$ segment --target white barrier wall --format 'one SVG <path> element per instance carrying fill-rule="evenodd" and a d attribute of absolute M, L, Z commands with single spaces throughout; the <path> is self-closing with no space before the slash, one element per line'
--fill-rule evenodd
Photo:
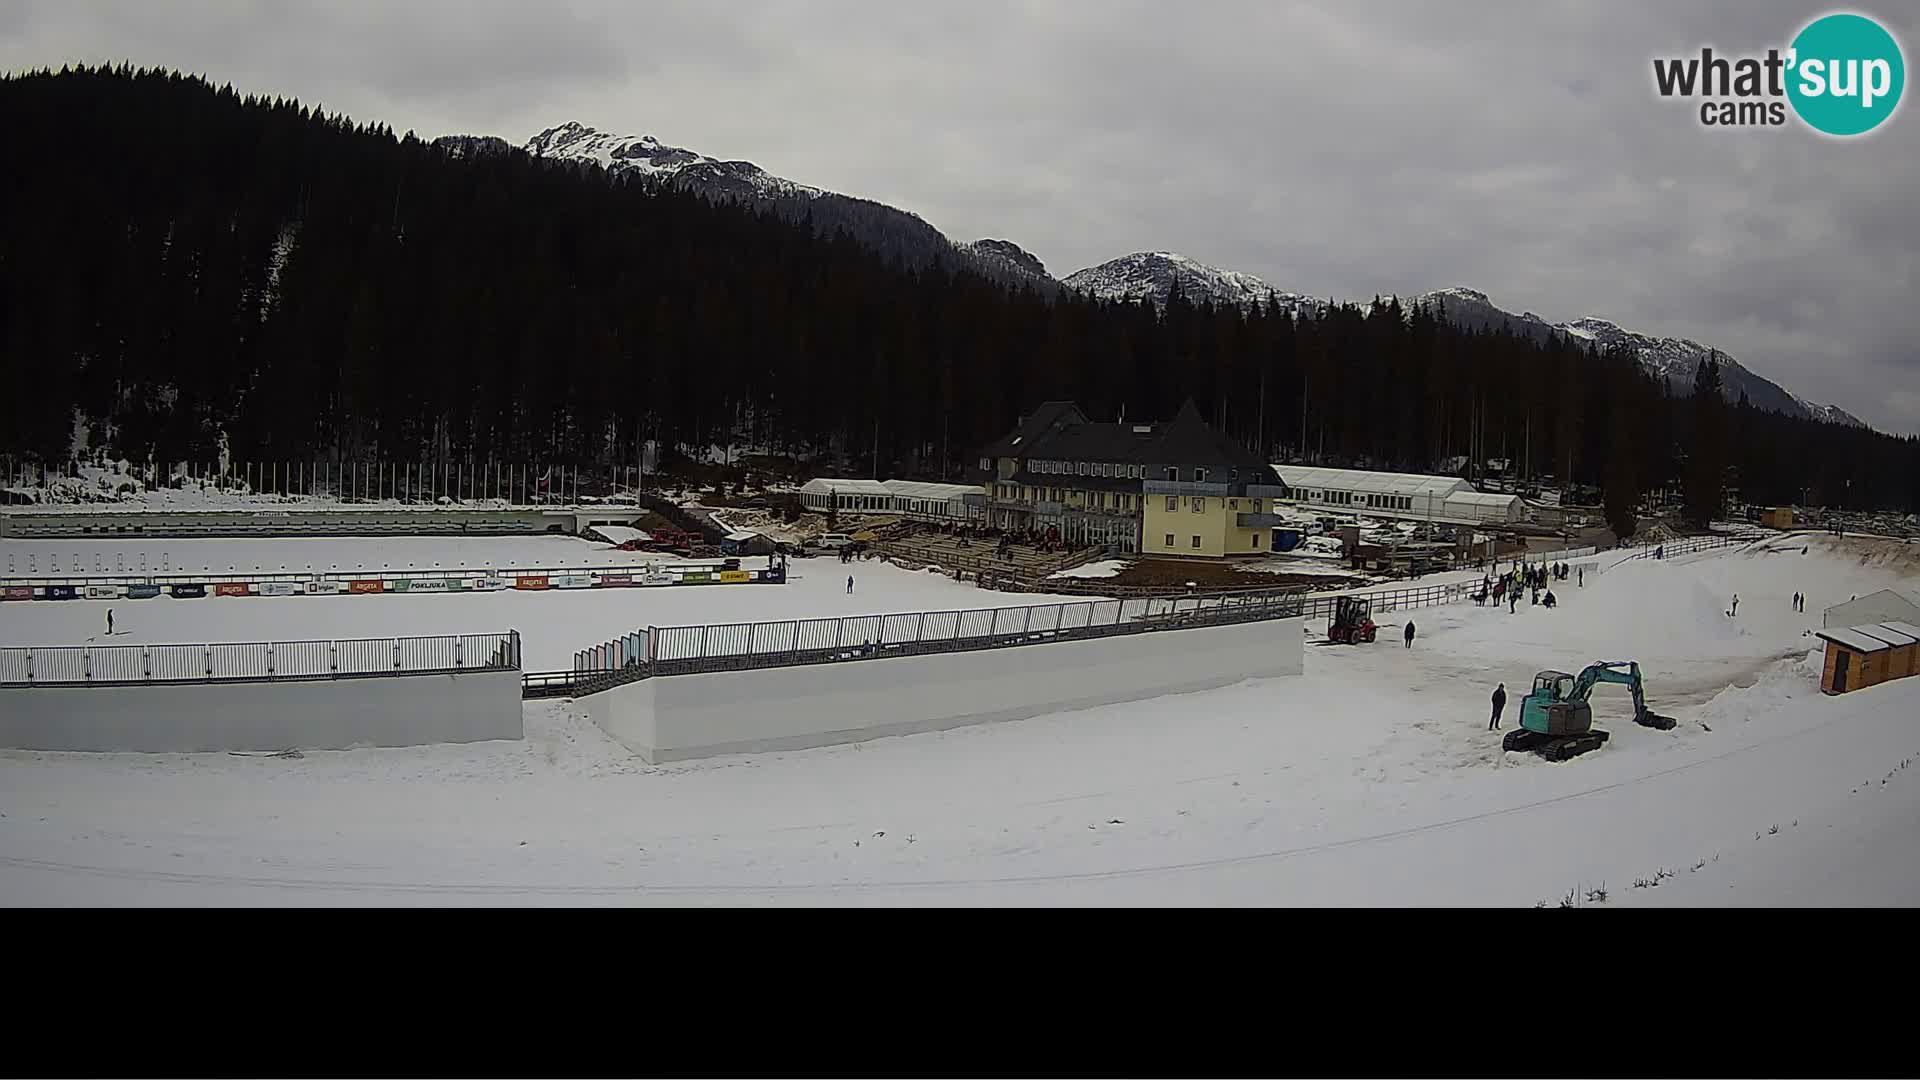
<path fill-rule="evenodd" d="M 964 652 L 644 679 L 584 698 L 596 723 L 650 764 L 722 754 L 797 749 L 1005 720 L 1224 686 L 1248 678 L 1301 674 L 1303 661 L 1303 622 L 1299 618 Z"/>
<path fill-rule="evenodd" d="M 445 674 L 207 684 L 143 684 L 0 688 L 0 747 L 30 750 L 159 752 L 262 751 L 413 745 L 524 738 L 519 670 Z"/>

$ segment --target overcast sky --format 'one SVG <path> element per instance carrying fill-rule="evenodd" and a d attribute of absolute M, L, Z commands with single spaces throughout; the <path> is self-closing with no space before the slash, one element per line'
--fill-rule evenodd
<path fill-rule="evenodd" d="M 426 137 L 453 132 L 497 134 L 517 143 L 566 119 L 756 163 L 777 175 L 914 210 L 955 239 L 1011 238 L 1060 275 L 1136 250 L 1167 249 L 1306 293 L 1347 298 L 1466 285 L 1556 321 L 1599 314 L 1631 328 L 1711 343 L 1790 389 L 1901 433 L 1920 432 L 1920 200 L 1920 117 L 1910 103 L 1869 138 L 1829 142 L 1800 127 L 1719 130 L 1701 127 L 1695 107 L 1653 95 L 1651 58 L 1780 46 L 1825 4 L 1734 1 L 1689 4 L 1530 0 L 1508 3 L 1060 0 L 758 0 L 492 4 L 479 0 L 210 3 L 7 0 L 0 4 L 0 68 L 123 60 L 195 71 L 245 91 L 287 95 Z M 1902 38 L 1910 66 L 1920 29 L 1916 4 L 1861 6 Z"/>

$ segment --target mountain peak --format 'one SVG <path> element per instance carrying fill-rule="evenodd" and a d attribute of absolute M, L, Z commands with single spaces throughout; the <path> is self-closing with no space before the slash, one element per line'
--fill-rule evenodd
<path fill-rule="evenodd" d="M 685 148 L 668 145 L 651 135 L 613 135 L 573 120 L 541 131 L 524 145 L 528 153 L 551 160 L 586 162 L 600 166 L 611 174 L 666 178 L 680 184 L 729 195 L 812 196 L 823 192 L 765 172 L 749 161 L 723 161 Z"/>
<path fill-rule="evenodd" d="M 1078 271 L 1062 280 L 1068 287 L 1099 299 L 1128 302 L 1147 301 L 1164 306 L 1176 283 L 1183 295 L 1192 300 L 1245 307 L 1264 306 L 1271 297 L 1289 311 L 1318 310 L 1326 307 L 1323 301 L 1278 288 L 1253 275 L 1214 267 L 1175 252 L 1160 250 L 1136 252 Z"/>
<path fill-rule="evenodd" d="M 1454 298 L 1466 300 L 1476 303 L 1492 306 L 1492 302 L 1486 293 L 1476 289 L 1465 287 L 1450 287 L 1425 294 L 1425 298 L 1437 298 L 1441 299 Z"/>
<path fill-rule="evenodd" d="M 1002 264 L 1019 274 L 1052 280 L 1041 260 L 1010 240 L 985 238 L 968 243 L 955 244 L 957 248 L 971 253 L 988 262 Z"/>

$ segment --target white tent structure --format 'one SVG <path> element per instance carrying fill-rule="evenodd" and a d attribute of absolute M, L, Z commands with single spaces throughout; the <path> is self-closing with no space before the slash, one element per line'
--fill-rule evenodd
<path fill-rule="evenodd" d="M 981 504 L 984 492 L 980 486 L 895 480 L 882 482 L 893 496 L 893 510 L 914 517 L 961 521 L 967 520 L 970 515 L 968 497 L 972 495 L 974 504 Z"/>
<path fill-rule="evenodd" d="M 1518 496 L 1476 492 L 1466 480 L 1454 477 L 1276 464 L 1275 468 L 1292 493 L 1292 500 L 1299 506 L 1393 518 L 1454 523 L 1510 523 L 1522 520 L 1525 505 Z"/>
<path fill-rule="evenodd" d="M 1896 622 L 1920 625 L 1920 605 L 1901 593 L 1893 590 L 1881 590 L 1825 609 L 1823 613 L 1823 628 L 1838 628 L 1858 627 L 1868 624 Z"/>
<path fill-rule="evenodd" d="M 836 507 L 841 510 L 859 512 L 877 512 L 891 509 L 892 492 L 879 481 L 860 479 L 814 478 L 800 488 L 799 497 L 806 508 L 823 512 Z"/>
<path fill-rule="evenodd" d="M 978 486 L 897 480 L 879 481 L 856 479 L 817 478 L 809 481 L 799 489 L 799 497 L 807 509 L 824 512 L 836 505 L 840 511 L 863 513 L 898 513 L 921 518 L 963 521 L 968 519 L 972 508 L 969 503 L 979 504 L 984 491 Z"/>

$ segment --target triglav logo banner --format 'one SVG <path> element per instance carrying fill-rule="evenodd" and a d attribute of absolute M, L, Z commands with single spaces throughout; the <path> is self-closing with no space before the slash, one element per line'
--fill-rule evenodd
<path fill-rule="evenodd" d="M 1655 87 L 1661 97 L 1699 99 L 1698 122 L 1709 127 L 1775 127 L 1785 125 L 1790 111 L 1809 127 L 1824 135 L 1846 137 L 1865 134 L 1881 126 L 1898 108 L 1904 86 L 1904 59 L 1899 43 L 1888 30 L 1867 15 L 1836 13 L 1818 17 L 1801 28 L 1785 50 L 1769 48 L 1764 56 L 1729 57 L 1703 47 L 1698 57 L 1660 58 L 1653 61 Z"/>

